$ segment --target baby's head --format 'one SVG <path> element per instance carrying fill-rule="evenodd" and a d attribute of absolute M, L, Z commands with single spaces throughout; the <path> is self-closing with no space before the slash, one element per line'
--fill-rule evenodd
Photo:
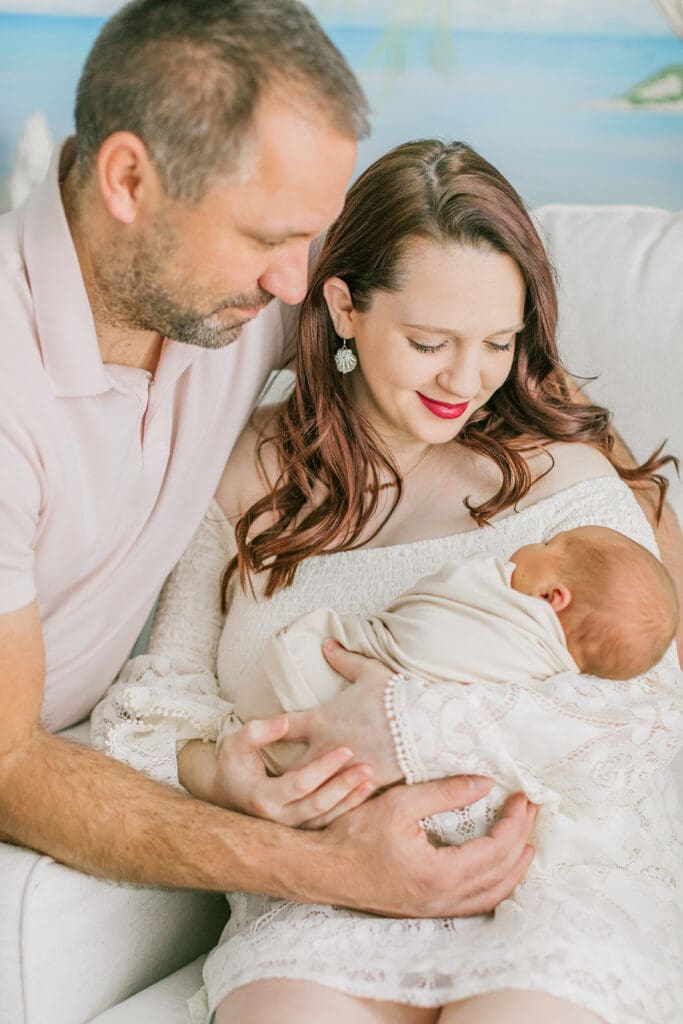
<path fill-rule="evenodd" d="M 559 533 L 546 542 L 524 546 L 510 557 L 516 567 L 512 577 L 512 587 L 520 592 L 546 600 L 556 612 L 563 628 L 570 652 L 582 672 L 604 678 L 627 679 L 645 673 L 661 659 L 677 632 L 679 616 L 678 601 L 673 581 L 661 563 L 643 547 L 613 530 L 601 527 L 587 526 Z"/>

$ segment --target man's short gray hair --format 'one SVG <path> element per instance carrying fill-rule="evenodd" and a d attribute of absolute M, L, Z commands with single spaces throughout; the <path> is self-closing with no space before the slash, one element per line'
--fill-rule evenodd
<path fill-rule="evenodd" d="M 143 141 L 170 196 L 197 201 L 213 183 L 235 172 L 240 150 L 252 124 L 255 108 L 265 87 L 282 88 L 284 96 L 298 93 L 320 107 L 321 115 L 341 133 L 358 140 L 368 134 L 368 105 L 353 72 L 309 10 L 296 0 L 131 0 L 104 25 L 87 58 L 78 87 L 75 111 L 77 159 L 81 178 L 87 175 L 104 140 L 117 130 L 131 131 Z"/>

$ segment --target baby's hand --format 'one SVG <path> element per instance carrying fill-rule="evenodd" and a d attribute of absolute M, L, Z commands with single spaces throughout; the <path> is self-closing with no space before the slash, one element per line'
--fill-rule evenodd
<path fill-rule="evenodd" d="M 338 746 L 302 767 L 291 769 L 281 777 L 269 777 L 259 751 L 264 747 L 284 738 L 289 728 L 286 718 L 267 720 L 255 720 L 224 736 L 217 756 L 212 788 L 212 802 L 224 807 L 294 827 L 321 828 L 368 798 L 375 788 L 371 781 L 371 769 L 367 764 L 357 764 L 345 768 L 354 756 L 348 747 Z"/>

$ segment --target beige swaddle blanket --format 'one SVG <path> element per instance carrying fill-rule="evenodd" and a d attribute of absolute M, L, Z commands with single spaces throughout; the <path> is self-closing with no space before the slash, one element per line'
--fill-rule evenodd
<path fill-rule="evenodd" d="M 332 699 L 349 683 L 329 666 L 320 648 L 325 639 L 333 638 L 351 650 L 378 659 L 394 671 L 429 682 L 492 683 L 544 679 L 562 672 L 580 672 L 568 649 L 560 621 L 547 601 L 515 591 L 510 584 L 515 565 L 493 556 L 478 556 L 446 563 L 438 572 L 423 578 L 374 617 L 366 618 L 322 608 L 297 619 L 268 640 L 253 676 L 239 689 L 233 713 L 240 721 L 277 716 L 283 712 L 308 710 Z M 305 749 L 302 744 L 279 742 L 261 751 L 267 767 L 273 774 L 282 774 Z"/>

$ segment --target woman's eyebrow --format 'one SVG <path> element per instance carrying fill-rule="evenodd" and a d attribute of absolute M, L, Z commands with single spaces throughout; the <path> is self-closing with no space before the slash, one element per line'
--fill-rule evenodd
<path fill-rule="evenodd" d="M 458 338 L 458 331 L 448 328 L 431 325 L 405 323 L 400 326 L 421 330 L 428 332 L 444 334 Z M 486 337 L 495 337 L 517 333 L 524 329 L 525 324 L 523 323 L 514 326 L 501 329 L 494 332 L 490 332 Z"/>

